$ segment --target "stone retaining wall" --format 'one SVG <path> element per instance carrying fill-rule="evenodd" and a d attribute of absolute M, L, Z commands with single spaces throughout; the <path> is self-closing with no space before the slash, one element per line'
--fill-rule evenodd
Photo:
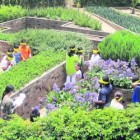
<path fill-rule="evenodd" d="M 21 93 L 25 93 L 26 95 L 26 97 L 23 104 L 16 109 L 17 114 L 23 117 L 24 118 L 29 118 L 29 116 L 31 112 L 31 108 L 38 104 L 38 99 L 39 97 L 43 97 L 48 93 L 46 92 L 50 92 L 52 89 L 53 84 L 55 83 L 60 87 L 62 87 L 65 81 L 66 76 L 65 71 L 65 62 L 63 62 L 63 63 L 44 73 L 44 74 L 30 82 L 30 83 L 22 88 L 17 92 L 13 95 L 13 98 L 17 96 Z"/>

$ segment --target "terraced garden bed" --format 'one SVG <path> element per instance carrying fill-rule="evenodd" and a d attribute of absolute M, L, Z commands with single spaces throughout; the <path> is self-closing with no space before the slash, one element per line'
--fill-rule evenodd
<path fill-rule="evenodd" d="M 133 17 L 129 15 L 121 13 L 111 8 L 105 7 L 95 6 L 91 6 L 93 7 L 88 7 L 86 8 L 87 10 L 100 16 L 117 24 L 123 27 L 136 33 L 140 33 L 140 29 L 139 22 L 140 24 L 140 19 L 136 17 Z"/>

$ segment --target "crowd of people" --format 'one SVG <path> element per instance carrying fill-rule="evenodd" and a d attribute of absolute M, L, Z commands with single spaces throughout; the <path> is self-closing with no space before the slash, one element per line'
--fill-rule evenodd
<path fill-rule="evenodd" d="M 31 56 L 31 50 L 29 46 L 28 47 L 27 43 L 25 39 L 22 39 L 20 45 L 14 45 L 13 48 L 8 49 L 7 54 L 3 56 L 2 60 L 0 62 L 0 73 L 2 73 L 9 70 L 10 69 L 21 61 L 23 61 L 29 58 L 31 58 L 32 54 Z"/>
<path fill-rule="evenodd" d="M 89 69 L 94 68 L 94 63 L 96 63 L 101 59 L 99 51 L 96 47 L 94 50 L 90 60 L 86 62 L 84 61 L 83 50 L 82 48 L 77 48 L 77 50 L 75 46 L 70 46 L 68 51 L 66 54 L 66 73 L 67 75 L 65 85 L 69 83 L 74 84 L 74 85 L 79 81 L 84 78 L 83 73 L 83 67 L 87 62 L 89 65 Z M 111 101 L 111 96 L 113 92 L 113 88 L 109 78 L 108 76 L 103 76 L 99 81 L 100 85 L 100 89 L 97 100 L 93 100 L 93 104 L 94 104 L 96 108 L 102 109 L 105 107 L 111 107 L 117 109 L 124 109 L 123 102 L 123 95 L 121 91 L 116 91 L 116 92 L 113 99 Z M 22 60 L 25 60 L 31 57 L 31 52 L 30 48 L 26 45 L 26 40 L 22 40 L 20 46 L 14 46 L 14 51 L 13 53 L 10 49 L 5 57 L 4 55 L 4 59 L 1 63 L 2 63 L 2 67 L 3 71 L 10 69 L 10 67 L 18 63 Z M 2 110 L 4 114 L 8 115 L 14 113 L 13 107 L 14 108 L 15 108 L 11 96 L 14 91 L 14 87 L 12 86 L 7 86 L 3 94 L 2 99 L 2 104 L 3 108 Z M 139 77 L 133 77 L 132 80 L 132 87 L 134 88 L 132 96 L 132 102 L 135 103 L 137 102 L 140 103 L 140 81 Z M 40 116 L 38 109 L 33 109 L 30 116 L 32 122 L 33 121 L 35 117 Z M 15 57 L 15 64 L 13 61 Z M 11 64 L 9 67 L 9 63 Z"/>

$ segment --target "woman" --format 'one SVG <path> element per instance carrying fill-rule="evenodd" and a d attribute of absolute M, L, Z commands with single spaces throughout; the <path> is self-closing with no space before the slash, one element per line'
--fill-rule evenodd
<path fill-rule="evenodd" d="M 82 77 L 81 64 L 79 63 L 75 65 L 76 73 L 76 81 L 77 81 L 81 80 L 83 76 Z"/>
<path fill-rule="evenodd" d="M 6 87 L 2 97 L 2 110 L 3 116 L 1 116 L 5 119 L 9 119 L 9 116 L 7 116 L 14 113 L 14 106 L 13 101 L 11 97 L 11 95 L 12 95 L 14 91 L 14 87 L 11 85 L 10 85 L 6 86 Z"/>
<path fill-rule="evenodd" d="M 122 104 L 123 95 L 122 94 L 120 91 L 117 91 L 115 94 L 115 96 L 113 100 L 112 99 L 110 107 L 117 109 L 124 109 L 124 108 Z"/>
<path fill-rule="evenodd" d="M 91 60 L 89 62 L 89 69 L 92 69 L 93 65 L 101 59 L 100 55 L 99 54 L 99 50 L 97 48 L 93 50 L 93 55 L 92 53 Z"/>
<path fill-rule="evenodd" d="M 80 60 L 76 54 L 75 55 L 76 50 L 75 46 L 70 46 L 69 51 L 66 55 L 66 72 L 67 76 L 65 85 L 70 83 L 75 84 L 76 80 L 76 71 L 75 67 L 76 63 L 79 63 L 80 61 Z"/>

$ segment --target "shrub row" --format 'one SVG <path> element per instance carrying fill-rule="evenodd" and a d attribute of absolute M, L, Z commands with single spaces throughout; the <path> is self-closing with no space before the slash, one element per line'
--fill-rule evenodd
<path fill-rule="evenodd" d="M 73 139 L 82 140 L 115 140 L 139 140 L 140 138 L 139 132 L 140 128 L 140 106 L 136 107 L 132 107 L 128 108 L 125 110 L 116 110 L 108 108 L 101 110 L 86 111 L 82 109 L 78 108 L 75 108 L 75 110 L 70 109 L 69 107 L 65 107 L 61 109 L 59 109 L 49 114 L 47 117 L 40 119 L 34 123 L 31 123 L 27 120 L 25 121 L 18 117 L 13 118 L 9 121 L 0 120 L 0 127 L 1 129 L 0 134 L 0 138 L 3 140 L 9 139 L 12 140 L 40 140 L 44 139 L 49 140 L 61 140 L 59 139 L 68 140 L 75 140 Z"/>
<path fill-rule="evenodd" d="M 102 58 L 106 60 L 111 59 L 116 61 L 118 59 L 126 61 L 131 61 L 132 58 L 136 58 L 135 59 L 138 65 L 140 65 L 140 52 L 139 54 L 140 46 L 140 36 L 138 35 L 136 35 L 127 31 L 119 31 L 114 34 L 110 35 L 101 42 L 98 46 L 101 52 L 101 54 Z"/>
<path fill-rule="evenodd" d="M 87 10 L 94 13 L 107 19 L 119 25 L 132 31 L 138 33 L 140 33 L 140 28 L 139 24 L 140 22 L 140 18 L 134 17 L 127 14 L 122 13 L 111 8 L 98 6 L 90 6 L 92 7 L 87 7 Z"/>
<path fill-rule="evenodd" d="M 32 49 L 36 49 L 40 51 L 40 52 L 49 49 L 54 49 L 56 52 L 56 50 L 65 49 L 65 50 L 71 45 L 75 44 L 77 48 L 78 47 L 83 47 L 83 49 L 86 48 L 85 51 L 85 52 L 89 52 L 92 46 L 92 43 L 82 35 L 77 33 L 77 34 L 71 32 L 67 32 L 63 31 L 61 32 L 53 30 L 35 29 L 26 29 L 28 30 L 23 30 L 16 33 L 0 33 L 0 40 L 4 40 L 9 42 L 11 45 L 16 44 L 20 44 L 20 42 L 22 38 L 26 38 L 27 42 Z"/>
<path fill-rule="evenodd" d="M 1 75 L 0 76 L 0 96 L 1 96 L 4 90 L 6 85 L 9 84 L 13 85 L 14 86 L 16 90 L 22 87 L 27 83 L 35 78 L 39 76 L 44 72 L 48 70 L 56 65 L 57 65 L 64 60 L 65 55 L 63 51 L 56 51 L 54 56 L 54 51 L 48 51 L 50 50 L 42 52 L 41 53 L 37 55 L 32 58 L 25 61 L 20 62 L 19 64 L 13 67 L 13 68 L 6 72 Z"/>
<path fill-rule="evenodd" d="M 81 13 L 76 10 L 72 9 L 68 9 L 60 7 L 55 8 L 47 7 L 49 8 L 44 8 L 26 9 L 22 8 L 19 6 L 1 6 L 0 9 L 0 22 L 3 22 L 11 19 L 15 19 L 19 17 L 28 16 L 32 16 L 45 17 L 51 19 L 58 19 L 68 21 L 72 21 L 76 24 L 80 26 L 92 28 L 91 29 L 97 30 L 101 29 L 101 24 L 97 21 L 94 19 L 92 19 L 83 13 Z"/>

